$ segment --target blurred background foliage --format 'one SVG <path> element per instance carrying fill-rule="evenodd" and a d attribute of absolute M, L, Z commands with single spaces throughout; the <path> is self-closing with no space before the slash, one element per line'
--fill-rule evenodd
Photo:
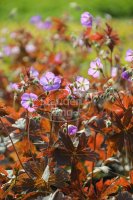
<path fill-rule="evenodd" d="M 133 0 L 0 0 L 0 37 L 3 37 L 2 33 L 3 29 L 8 29 L 11 31 L 24 28 L 26 30 L 30 32 L 35 36 L 43 37 L 47 36 L 48 32 L 44 30 L 42 32 L 30 24 L 30 17 L 37 15 L 41 15 L 44 21 L 47 18 L 52 16 L 61 18 L 65 16 L 70 19 L 68 25 L 68 30 L 70 34 L 76 34 L 80 33 L 83 29 L 80 23 L 80 17 L 83 12 L 86 11 L 90 12 L 94 17 L 101 16 L 104 22 L 108 21 L 108 22 L 118 33 L 120 37 L 121 41 L 119 48 L 119 50 L 123 52 L 123 56 L 128 48 L 132 48 L 133 44 Z M 64 42 L 62 45 L 58 46 L 58 50 L 69 50 L 69 47 L 67 46 L 64 47 Z M 0 67 L 7 69 L 7 63 L 3 64 Z"/>
<path fill-rule="evenodd" d="M 126 49 L 129 48 L 132 43 L 133 35 L 133 0 L 0 0 L 0 28 L 7 26 L 10 30 L 14 30 L 14 28 L 20 27 L 24 27 L 35 33 L 36 33 L 37 29 L 32 31 L 32 27 L 29 22 L 31 17 L 35 15 L 41 15 L 43 19 L 53 16 L 61 18 L 64 14 L 71 19 L 69 25 L 72 28 L 68 29 L 72 32 L 73 31 L 80 31 L 82 28 L 80 24 L 80 17 L 83 12 L 86 11 L 90 12 L 93 16 L 101 16 L 104 18 L 109 19 L 112 15 L 113 19 L 110 22 L 119 34 L 121 38 Z"/>
<path fill-rule="evenodd" d="M 10 20 L 13 18 L 19 21 L 23 21 L 28 19 L 33 15 L 39 14 L 43 16 L 43 17 L 54 16 L 60 16 L 64 13 L 68 14 L 72 14 L 72 16 L 75 20 L 79 20 L 79 19 L 81 12 L 86 10 L 90 12 L 94 15 L 104 15 L 107 13 L 113 16 L 113 17 L 124 18 L 128 18 L 133 16 L 133 0 L 74 0 L 76 1 L 68 0 L 0 0 L 0 21 L 6 20 Z"/>

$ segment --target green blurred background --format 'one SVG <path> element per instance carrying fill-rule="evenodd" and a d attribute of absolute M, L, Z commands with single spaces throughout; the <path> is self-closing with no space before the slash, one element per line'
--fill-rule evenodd
<path fill-rule="evenodd" d="M 37 30 L 33 29 L 29 22 L 30 18 L 35 15 L 41 15 L 44 19 L 51 16 L 59 17 L 61 18 L 64 14 L 68 15 L 71 19 L 69 24 L 70 28 L 70 31 L 79 31 L 83 29 L 80 23 L 80 17 L 83 12 L 86 11 L 90 12 L 93 16 L 101 16 L 104 18 L 110 18 L 110 14 L 112 16 L 112 20 L 108 23 L 111 23 L 113 27 L 119 34 L 123 44 L 121 47 L 126 49 L 128 48 L 132 48 L 133 44 L 133 0 L 0 0 L 0 28 L 7 27 L 11 30 L 18 29 L 16 28 L 23 27 L 35 33 Z"/>
<path fill-rule="evenodd" d="M 0 0 L 0 28 L 4 26 L 10 28 L 11 30 L 20 27 L 29 28 L 32 32 L 32 27 L 30 25 L 29 21 L 32 16 L 37 15 L 41 15 L 44 19 L 51 16 L 60 17 L 64 14 L 70 16 L 71 20 L 71 31 L 79 30 L 83 29 L 80 23 L 80 15 L 85 11 L 90 12 L 94 16 L 110 17 L 110 15 L 114 18 L 110 22 L 119 34 L 123 42 L 124 47 L 127 49 L 133 45 L 133 0 Z"/>
<path fill-rule="evenodd" d="M 133 0 L 74 0 L 76 1 L 68 0 L 0 0 L 0 21 L 12 19 L 11 18 L 15 13 L 16 15 L 16 19 L 21 21 L 29 19 L 32 15 L 40 14 L 44 17 L 53 16 L 61 16 L 64 12 L 70 14 L 74 17 L 74 19 L 78 20 L 81 13 L 81 12 L 86 10 L 90 12 L 94 15 L 104 15 L 106 12 L 114 17 L 124 18 L 128 18 L 133 16 Z"/>
<path fill-rule="evenodd" d="M 69 30 L 71 32 L 77 32 L 75 33 L 81 32 L 83 28 L 80 23 L 80 17 L 83 12 L 86 11 L 90 12 L 93 16 L 101 16 L 107 19 L 108 17 L 109 22 L 118 33 L 121 39 L 121 43 L 119 48 L 123 50 L 123 55 L 125 54 L 126 50 L 133 47 L 133 0 L 0 0 L 0 30 L 7 27 L 10 31 L 19 29 L 20 28 L 24 28 L 30 31 L 35 35 L 42 34 L 43 38 L 46 35 L 45 31 L 41 31 L 41 33 L 36 29 L 29 23 L 30 18 L 35 15 L 41 15 L 43 19 L 53 16 L 62 18 L 61 17 L 65 14 L 70 17 Z M 3 64 L 0 67 L 7 68 Z M 63 46 L 62 48 L 64 49 L 67 48 Z M 0 35 L 1 37 L 1 30 Z M 112 20 L 111 17 L 109 17 L 112 16 Z"/>

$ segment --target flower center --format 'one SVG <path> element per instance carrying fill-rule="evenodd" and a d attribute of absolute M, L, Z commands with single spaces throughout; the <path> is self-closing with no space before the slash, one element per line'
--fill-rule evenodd
<path fill-rule="evenodd" d="M 49 83 L 49 85 L 53 85 L 54 81 L 52 80 L 50 80 Z"/>
<path fill-rule="evenodd" d="M 29 101 L 29 106 L 32 107 L 33 107 L 33 100 L 31 98 Z"/>

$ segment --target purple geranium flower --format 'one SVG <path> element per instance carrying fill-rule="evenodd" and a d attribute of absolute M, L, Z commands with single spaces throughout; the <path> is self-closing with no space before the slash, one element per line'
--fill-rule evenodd
<path fill-rule="evenodd" d="M 31 66 L 30 71 L 30 77 L 37 78 L 38 78 L 39 74 L 40 73 L 36 70 L 35 69 L 35 68 Z"/>
<path fill-rule="evenodd" d="M 88 79 L 84 78 L 85 77 L 78 76 L 76 79 L 75 86 L 73 88 L 73 94 L 77 95 L 79 97 L 83 97 L 89 89 L 89 87 L 90 83 L 89 83 Z"/>
<path fill-rule="evenodd" d="M 89 84 L 90 84 L 88 80 L 89 79 L 83 78 L 85 77 L 78 76 L 76 79 L 76 88 L 82 91 L 87 91 L 89 88 Z"/>
<path fill-rule="evenodd" d="M 52 22 L 50 20 L 46 20 L 45 19 L 44 24 L 45 29 L 50 29 L 52 26 Z"/>
<path fill-rule="evenodd" d="M 32 17 L 31 16 L 30 23 L 35 24 L 41 21 L 42 17 L 41 19 L 41 16 L 37 15 Z"/>
<path fill-rule="evenodd" d="M 42 22 L 44 21 L 38 21 L 40 22 L 36 23 L 37 28 L 40 29 L 50 29 L 52 25 L 52 22 L 49 20 L 45 20 L 47 21 Z"/>
<path fill-rule="evenodd" d="M 19 46 L 15 46 L 11 48 L 11 54 L 14 55 L 18 55 L 20 52 L 20 47 Z"/>
<path fill-rule="evenodd" d="M 62 59 L 62 53 L 60 52 L 55 55 L 55 59 L 54 59 L 56 63 L 61 63 Z"/>
<path fill-rule="evenodd" d="M 27 45 L 26 43 L 25 49 L 27 53 L 34 53 L 36 50 L 36 46 L 34 44 L 30 43 L 29 43 Z"/>
<path fill-rule="evenodd" d="M 125 60 L 128 62 L 133 62 L 133 50 L 129 49 L 128 51 L 127 49 Z"/>
<path fill-rule="evenodd" d="M 90 63 L 90 67 L 88 71 L 88 74 L 93 76 L 95 78 L 99 77 L 100 73 L 100 71 L 103 67 L 103 63 L 102 65 L 100 58 L 96 58 L 95 60 Z"/>
<path fill-rule="evenodd" d="M 121 75 L 123 79 L 128 80 L 130 76 L 128 71 L 124 71 L 124 73 L 123 71 Z"/>
<path fill-rule="evenodd" d="M 10 83 L 9 85 L 11 89 L 15 91 L 19 90 L 19 87 L 17 83 Z"/>
<path fill-rule="evenodd" d="M 4 55 L 9 56 L 11 55 L 11 47 L 9 46 L 5 46 L 3 49 L 3 51 Z"/>
<path fill-rule="evenodd" d="M 70 86 L 72 87 L 72 84 L 68 84 L 68 86 L 67 84 L 65 88 L 68 92 L 70 96 L 72 93 Z"/>
<path fill-rule="evenodd" d="M 84 12 L 81 16 L 81 24 L 86 27 L 92 27 L 92 23 L 93 19 L 92 15 L 88 12 Z"/>
<path fill-rule="evenodd" d="M 69 135 L 73 135 L 77 133 L 77 129 L 78 130 L 76 126 L 72 125 L 68 125 L 68 133 Z"/>
<path fill-rule="evenodd" d="M 59 89 L 60 87 L 61 82 L 61 78 L 59 76 L 55 76 L 52 72 L 47 72 L 46 74 L 42 76 L 40 80 L 40 84 L 43 86 L 44 90 L 48 91 L 55 90 Z"/>
<path fill-rule="evenodd" d="M 30 112 L 34 112 L 35 111 L 34 102 L 36 99 L 37 101 L 37 97 L 38 98 L 36 94 L 30 93 L 24 93 L 21 97 L 21 105 L 25 108 Z"/>

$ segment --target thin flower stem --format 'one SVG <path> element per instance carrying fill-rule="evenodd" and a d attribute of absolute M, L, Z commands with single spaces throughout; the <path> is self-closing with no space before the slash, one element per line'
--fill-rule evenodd
<path fill-rule="evenodd" d="M 1 118 L 0 117 L 0 121 L 5 131 L 9 137 L 15 152 L 19 161 L 21 166 L 29 177 L 29 178 L 33 179 L 32 178 L 27 171 L 24 166 L 23 163 L 22 163 L 18 153 L 12 139 L 8 130 L 4 124 Z"/>
<path fill-rule="evenodd" d="M 113 66 L 113 50 L 111 50 L 111 59 L 110 57 L 111 61 L 111 69 Z"/>
<path fill-rule="evenodd" d="M 52 136 L 53 132 L 53 117 L 51 112 L 51 126 L 50 130 L 49 143 L 49 147 L 53 144 L 53 140 Z"/>
<path fill-rule="evenodd" d="M 26 131 L 28 136 L 29 150 L 30 153 L 33 161 L 36 166 L 37 166 L 36 162 L 32 153 L 31 149 L 30 136 L 30 120 L 28 110 L 27 113 L 27 122 Z"/>
<path fill-rule="evenodd" d="M 79 125 L 79 121 L 80 111 L 80 107 L 81 105 L 79 100 L 78 105 L 78 115 L 77 122 L 76 126 L 78 127 Z M 81 102 L 83 102 L 83 99 L 81 97 Z"/>

